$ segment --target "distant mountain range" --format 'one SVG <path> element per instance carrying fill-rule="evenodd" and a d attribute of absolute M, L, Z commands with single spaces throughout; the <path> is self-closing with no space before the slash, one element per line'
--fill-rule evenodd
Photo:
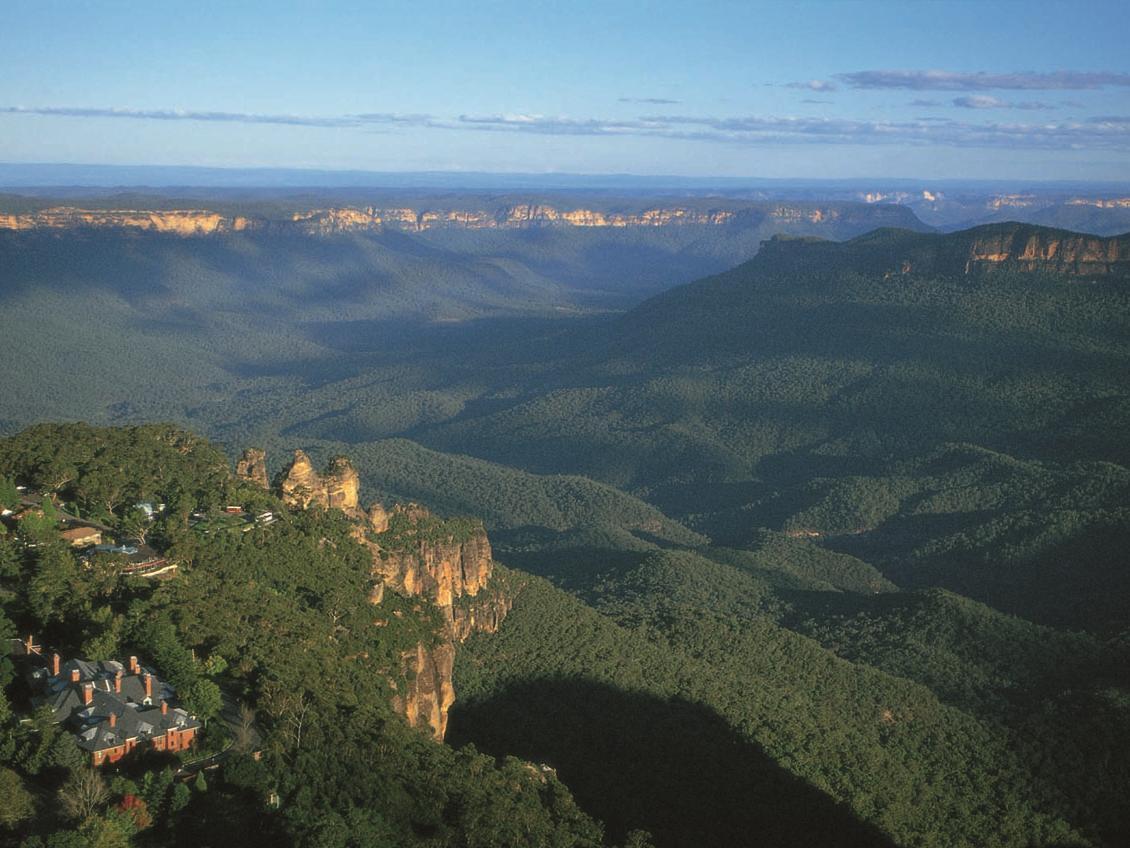
<path fill-rule="evenodd" d="M 1129 571 L 1130 241 L 1008 221 L 947 233 L 926 230 L 906 204 L 591 196 L 401 194 L 327 198 L 229 197 L 193 203 L 84 198 L 78 220 L 0 232 L 0 432 L 41 420 L 174 421 L 219 440 L 231 454 L 254 444 L 275 460 L 301 447 L 317 465 L 349 455 L 367 500 L 424 502 L 438 515 L 481 515 L 513 605 L 497 633 L 473 636 L 433 675 L 416 651 L 405 673 L 435 691 L 455 692 L 448 735 L 528 774 L 557 774 L 614 843 L 663 847 L 746 844 L 752 832 L 771 845 L 1122 846 L 1130 829 Z M 214 617 L 256 644 L 252 670 L 292 668 L 293 650 L 275 636 L 306 620 L 327 628 L 334 550 L 345 555 L 347 526 L 311 513 L 309 530 L 270 550 L 251 532 L 238 550 L 224 544 L 160 593 L 187 644 L 214 652 L 202 622 Z M 73 456 L 90 456 L 90 500 L 124 480 L 157 478 L 179 465 L 135 435 L 42 427 L 7 453 L 53 474 Z M 295 800 L 317 785 L 385 814 L 392 783 L 356 795 L 368 748 L 345 744 L 295 779 Z M 382 600 L 395 619 L 370 646 L 343 647 L 376 623 L 366 612 L 321 645 L 349 658 L 343 692 L 361 654 L 426 625 L 423 607 L 389 589 Z M 148 223 L 185 208 L 263 225 L 154 233 Z M 416 757 L 392 760 L 396 773 L 440 787 L 463 785 L 461 766 Z M 7 215 L 60 215 L 58 198 L 8 199 Z M 636 217 L 630 225 L 577 226 L 562 213 Z M 73 438 L 106 438 L 126 453 L 74 448 Z M 322 716 L 362 715 L 352 700 L 332 699 Z M 448 831 L 477 805 L 444 805 Z M 246 611 L 282 616 L 270 627 L 245 627 Z M 734 212 L 724 223 L 688 219 L 712 210 Z M 425 215 L 458 209 L 462 221 Z M 647 212 L 688 210 L 660 221 Z"/>
<path fill-rule="evenodd" d="M 521 196 L 512 203 L 541 203 L 590 208 L 612 197 L 637 203 L 642 198 L 695 199 L 712 198 L 721 201 L 896 204 L 910 208 L 925 224 L 947 230 L 1011 220 L 1107 235 L 1130 231 L 1130 183 L 977 181 L 889 179 L 816 180 L 666 176 L 449 172 L 394 173 L 287 169 L 238 169 L 150 166 L 115 166 L 0 163 L 0 189 L 55 204 L 64 197 L 80 208 L 113 195 L 146 196 L 150 205 L 160 198 L 193 201 L 183 209 L 214 208 L 217 203 L 280 202 L 293 213 L 305 202 L 304 211 L 337 207 L 410 206 L 440 197 L 455 210 L 471 196 Z M 133 203 L 132 209 L 170 208 Z M 452 206 L 451 195 L 461 198 Z"/>
<path fill-rule="evenodd" d="M 296 200 L 269 204 L 261 202 L 223 202 L 185 209 L 165 198 L 149 196 L 115 196 L 79 205 L 13 196 L 0 196 L 0 230 L 125 229 L 190 236 L 247 231 L 310 235 L 389 230 L 415 232 L 437 229 L 523 229 L 545 227 L 568 227 L 594 229 L 655 228 L 698 226 L 787 231 L 810 228 L 836 234 L 861 227 L 894 226 L 921 230 L 928 229 L 905 207 L 887 204 L 869 205 L 856 202 L 756 202 L 719 199 L 609 199 L 603 198 L 546 200 L 534 197 L 448 196 L 441 198 L 391 198 L 382 205 L 309 207 Z"/>

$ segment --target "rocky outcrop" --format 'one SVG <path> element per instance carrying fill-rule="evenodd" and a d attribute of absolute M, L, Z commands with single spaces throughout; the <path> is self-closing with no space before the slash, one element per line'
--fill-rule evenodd
<path fill-rule="evenodd" d="M 440 520 L 418 505 L 396 506 L 384 522 L 386 529 L 374 536 L 373 573 L 391 588 L 405 595 L 425 597 L 441 608 L 451 607 L 456 597 L 477 595 L 490 578 L 493 564 L 490 544 L 484 529 L 479 523 L 460 520 L 447 522 Z"/>
<path fill-rule="evenodd" d="M 450 674 L 456 645 L 476 633 L 495 633 L 510 609 L 514 597 L 507 584 L 495 574 L 489 541 L 481 523 L 467 519 L 441 520 L 418 504 L 398 505 L 387 511 L 378 503 L 368 509 L 367 527 L 359 539 L 370 549 L 375 586 L 370 599 L 379 602 L 387 589 L 404 596 L 424 598 L 439 608 L 442 624 L 438 647 L 418 645 L 416 651 L 405 655 L 405 675 L 415 675 L 395 703 L 412 724 L 429 726 L 436 738 L 442 740 L 446 727 L 448 709 L 455 698 Z"/>
<path fill-rule="evenodd" d="M 306 453 L 297 449 L 291 462 L 276 479 L 276 491 L 289 507 L 304 509 L 312 506 L 341 509 L 354 520 L 353 537 L 370 552 L 372 581 L 368 601 L 381 606 L 388 591 L 420 600 L 416 610 L 421 611 L 426 600 L 439 609 L 440 624 L 432 639 L 419 642 L 413 650 L 403 653 L 398 677 L 389 677 L 395 693 L 392 705 L 414 726 L 428 729 L 440 741 L 445 735 L 449 707 L 454 703 L 453 670 L 456 645 L 476 633 L 495 633 L 512 606 L 512 593 L 506 580 L 495 574 L 490 543 L 482 523 L 469 519 L 440 519 L 418 503 L 399 504 L 389 509 L 376 502 L 363 512 L 359 507 L 359 476 L 347 458 L 335 457 L 323 473 L 319 473 Z M 237 464 L 238 476 L 266 486 L 265 452 L 248 448 Z M 382 627 L 405 612 L 396 608 L 388 618 L 378 618 L 373 624 Z"/>
<path fill-rule="evenodd" d="M 236 465 L 236 475 L 241 478 L 263 489 L 269 489 L 269 484 L 264 451 L 260 449 L 248 448 L 243 453 Z"/>
<path fill-rule="evenodd" d="M 467 519 L 441 520 L 418 504 L 411 503 L 386 510 L 379 504 L 371 505 L 368 515 L 370 531 L 359 537 L 371 550 L 375 583 L 405 596 L 425 598 L 440 609 L 449 636 L 460 643 L 476 632 L 495 632 L 510 608 L 511 598 L 495 577 L 491 546 L 485 530 L 479 522 Z M 384 595 L 374 589 L 374 595 Z"/>
<path fill-rule="evenodd" d="M 456 700 L 452 682 L 455 653 L 455 644 L 449 640 L 430 647 L 422 643 L 413 650 L 402 654 L 401 682 L 396 684 L 398 690 L 392 701 L 393 709 L 402 714 L 411 726 L 429 730 L 438 741 L 442 741 L 446 731 L 449 710 Z"/>
<path fill-rule="evenodd" d="M 296 450 L 292 462 L 283 472 L 279 479 L 277 487 L 281 498 L 291 507 L 307 508 L 313 505 L 329 508 L 337 508 L 355 517 L 360 517 L 359 500 L 360 478 L 346 457 L 335 457 L 325 472 L 320 475 L 315 469 L 309 457 L 301 450 Z"/>
<path fill-rule="evenodd" d="M 369 508 L 367 512 L 367 516 L 369 524 L 369 530 L 374 533 L 379 534 L 388 530 L 390 521 L 390 514 L 381 503 L 374 503 Z"/>
<path fill-rule="evenodd" d="M 512 607 L 514 596 L 508 585 L 503 585 L 495 576 L 488 590 L 463 603 L 456 603 L 451 608 L 447 626 L 454 640 L 461 643 L 475 633 L 496 633 Z"/>

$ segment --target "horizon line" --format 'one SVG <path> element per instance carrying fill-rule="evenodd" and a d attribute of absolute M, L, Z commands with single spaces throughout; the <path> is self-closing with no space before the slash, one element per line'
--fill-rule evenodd
<path fill-rule="evenodd" d="M 915 183 L 921 185 L 943 185 L 1124 186 L 1130 189 L 1130 180 L 1082 178 L 982 178 L 895 176 L 806 177 L 802 176 L 771 177 L 751 175 L 696 175 L 657 173 L 562 171 L 558 170 L 534 171 L 461 170 L 445 169 L 379 170 L 360 168 L 336 168 L 307 166 L 85 163 L 79 162 L 0 162 L 0 188 L 176 188 L 349 188 L 345 185 L 292 184 L 232 185 L 221 184 L 145 183 L 129 182 L 114 184 L 57 181 L 65 175 L 40 183 L 26 181 L 30 174 L 16 182 L 8 182 L 18 171 L 89 169 L 93 171 L 180 171 L 204 173 L 295 175 L 332 175 L 339 178 L 351 176 L 402 180 L 413 177 L 454 180 L 460 179 L 549 180 L 645 181 L 654 185 L 666 180 L 679 183 L 679 188 L 714 187 L 718 184 L 803 184 L 813 186 L 833 184 L 880 183 Z M 387 187 L 402 189 L 415 186 L 400 184 Z M 378 185 L 357 185 L 356 188 L 382 188 Z M 442 186 L 422 185 L 415 187 L 433 188 Z M 450 183 L 442 187 L 458 188 Z"/>

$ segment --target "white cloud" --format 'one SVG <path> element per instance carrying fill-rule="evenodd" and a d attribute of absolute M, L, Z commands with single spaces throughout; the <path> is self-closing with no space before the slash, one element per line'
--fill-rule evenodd
<path fill-rule="evenodd" d="M 936 70 L 869 70 L 838 74 L 836 78 L 853 88 L 864 89 L 900 89 L 954 91 L 1003 90 L 1079 90 L 1112 87 L 1130 87 L 1130 73 L 1114 72 L 1084 72 L 1076 71 L 993 73 L 981 72 L 971 73 Z"/>

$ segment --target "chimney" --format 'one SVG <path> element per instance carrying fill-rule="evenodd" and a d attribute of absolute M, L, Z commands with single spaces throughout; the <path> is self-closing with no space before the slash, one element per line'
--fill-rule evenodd
<path fill-rule="evenodd" d="M 153 675 L 147 672 L 144 677 L 145 692 L 147 698 L 152 698 L 153 692 Z"/>
<path fill-rule="evenodd" d="M 112 728 L 116 727 L 116 714 L 112 712 L 109 715 L 109 726 Z"/>
<path fill-rule="evenodd" d="M 52 676 L 57 676 L 60 674 L 61 662 L 61 657 L 59 653 L 56 652 L 52 654 Z"/>
<path fill-rule="evenodd" d="M 122 685 L 123 674 L 121 670 L 118 670 L 115 675 L 114 682 L 114 690 L 116 694 L 120 694 Z"/>
<path fill-rule="evenodd" d="M 85 683 L 82 688 L 83 698 L 83 703 L 87 706 L 91 705 L 93 697 L 93 685 L 90 683 Z"/>
<path fill-rule="evenodd" d="M 140 670 L 137 656 L 131 655 L 129 658 L 129 669 L 132 674 L 138 674 Z"/>
<path fill-rule="evenodd" d="M 76 667 L 71 669 L 71 681 L 77 684 L 80 680 L 80 669 Z"/>
<path fill-rule="evenodd" d="M 167 715 L 168 711 L 168 706 L 167 701 L 162 700 L 161 705 L 161 709 L 162 715 Z"/>

